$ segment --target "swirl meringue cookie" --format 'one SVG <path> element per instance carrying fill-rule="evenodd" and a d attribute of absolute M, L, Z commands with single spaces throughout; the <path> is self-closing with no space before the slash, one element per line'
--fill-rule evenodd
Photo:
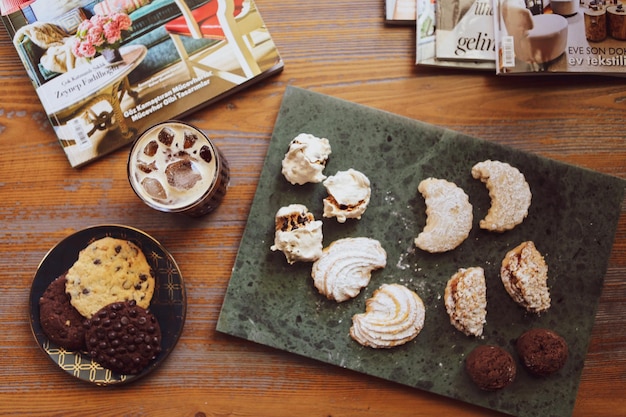
<path fill-rule="evenodd" d="M 452 182 L 443 179 L 427 178 L 418 184 L 418 190 L 423 196 L 425 200 L 427 220 L 424 229 L 415 239 L 415 245 L 421 249 L 433 253 L 437 253 L 449 251 L 457 247 L 468 237 L 472 227 L 473 217 L 473 208 L 469 201 L 469 197 L 462 189 Z"/>
<path fill-rule="evenodd" d="M 423 327 L 425 319 L 425 308 L 421 299 L 415 292 L 400 284 L 384 284 L 375 291 L 372 297 L 366 301 L 366 313 L 355 314 L 352 319 L 353 323 L 350 332 L 351 337 L 361 345 L 373 348 L 390 348 L 404 344 L 412 340 L 419 334 Z"/>
<path fill-rule="evenodd" d="M 386 252 L 377 240 L 363 237 L 345 238 L 337 240 L 324 249 L 320 258 L 313 263 L 311 274 L 315 286 L 321 294 L 332 300 L 342 302 L 357 296 L 360 292 L 370 281 L 372 271 L 386 266 Z"/>
<path fill-rule="evenodd" d="M 343 223 L 349 218 L 360 219 L 369 204 L 371 192 L 370 181 L 364 174 L 351 168 L 346 171 L 339 171 L 333 176 L 328 177 L 323 183 L 326 188 L 329 196 L 323 200 L 324 210 L 322 216 L 328 218 L 335 217 L 339 223 Z"/>
<path fill-rule="evenodd" d="M 444 303 L 452 325 L 457 329 L 469 336 L 480 336 L 483 332 L 483 327 L 486 322 L 486 307 L 487 303 L 486 294 L 486 287 L 484 271 L 482 267 L 472 267 L 468 268 L 461 268 L 448 280 L 444 293 Z"/>
<path fill-rule="evenodd" d="M 503 285 L 507 292 L 516 303 L 525 308 L 528 312 L 539 313 L 546 311 L 550 308 L 551 300 L 549 290 L 547 283 L 548 275 L 548 267 L 542 255 L 536 248 L 532 241 L 527 241 L 522 243 L 507 253 L 502 261 L 500 274 Z"/>
<path fill-rule="evenodd" d="M 322 221 L 315 220 L 313 214 L 309 212 L 307 207 L 301 204 L 293 204 L 279 208 L 275 216 L 275 233 L 274 244 L 269 248 L 273 251 L 279 250 L 283 252 L 288 263 L 292 264 L 298 261 L 307 262 L 311 262 L 317 260 L 322 254 L 323 244 Z"/>
<path fill-rule="evenodd" d="M 331 153 L 331 147 L 327 138 L 319 138 L 311 134 L 301 133 L 292 140 L 282 162 L 282 173 L 287 180 L 294 185 L 302 185 L 306 183 L 318 183 L 327 178 L 322 172 Z"/>

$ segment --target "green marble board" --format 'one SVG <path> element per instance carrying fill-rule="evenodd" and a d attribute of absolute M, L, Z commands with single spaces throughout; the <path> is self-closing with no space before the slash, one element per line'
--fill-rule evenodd
<path fill-rule="evenodd" d="M 619 179 L 555 161 L 403 117 L 294 87 L 286 88 L 264 166 L 217 325 L 220 332 L 416 388 L 518 416 L 566 416 L 572 413 L 624 194 L 625 182 Z M 274 234 L 274 215 L 280 207 L 293 203 L 305 204 L 323 222 L 324 246 L 341 237 L 364 236 L 378 239 L 388 253 L 387 267 L 374 272 L 370 283 L 355 299 L 338 304 L 319 295 L 310 276 L 311 263 L 287 264 L 282 253 L 270 251 Z M 520 366 L 514 384 L 497 392 L 484 392 L 475 387 L 463 370 L 464 358 L 478 344 L 496 344 L 514 354 L 513 342 L 523 331 L 535 327 L 547 327 L 560 333 L 569 343 L 570 357 L 564 369 L 549 378 L 540 379 L 529 376 Z M 322 184 L 290 185 L 281 174 L 281 162 L 290 141 L 302 132 L 330 139 L 332 152 L 324 173 L 328 176 L 351 167 L 364 172 L 372 183 L 372 199 L 362 219 L 339 224 L 335 219 L 322 219 L 322 200 L 327 194 Z M 351 317 L 365 309 L 365 301 L 382 283 L 402 283 L 419 293 L 426 306 L 425 326 L 416 339 L 401 347 L 379 350 L 363 347 L 350 338 Z M 464 189 L 474 207 L 474 226 L 468 239 L 455 250 L 441 254 L 429 254 L 414 247 L 413 240 L 426 224 L 425 202 L 417 190 L 418 183 L 429 176 L 448 179 Z M 516 166 L 524 173 L 534 195 L 527 219 L 515 229 L 502 234 L 481 231 L 477 225 L 491 204 L 485 184 L 472 178 L 470 171 L 473 164 L 486 159 L 500 160 Z M 533 240 L 548 264 L 552 303 L 550 310 L 540 316 L 527 313 L 510 299 L 499 280 L 499 267 L 505 252 L 525 240 Z M 443 304 L 443 293 L 448 278 L 461 267 L 483 266 L 487 282 L 487 321 L 482 338 L 467 337 L 452 327 Z"/>

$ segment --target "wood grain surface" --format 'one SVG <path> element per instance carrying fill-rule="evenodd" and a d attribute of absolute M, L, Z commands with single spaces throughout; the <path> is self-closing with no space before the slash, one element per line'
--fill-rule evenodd
<path fill-rule="evenodd" d="M 126 176 L 127 147 L 80 169 L 71 169 L 6 33 L 0 29 L 0 415 L 39 416 L 336 416 L 495 416 L 500 414 L 216 333 L 215 326 L 285 87 L 293 85 L 438 125 L 593 170 L 626 179 L 626 81 L 621 78 L 589 76 L 500 77 L 487 73 L 415 67 L 415 28 L 384 26 L 382 0 L 347 1 L 319 0 L 315 2 L 258 0 L 258 6 L 284 59 L 284 72 L 185 119 L 208 132 L 230 161 L 233 176 L 226 200 L 215 213 L 197 220 L 155 212 L 140 203 L 129 186 Z M 29 327 L 28 298 L 33 275 L 45 253 L 67 235 L 84 227 L 113 222 L 139 228 L 159 240 L 174 256 L 185 278 L 188 299 L 187 320 L 178 346 L 160 368 L 145 378 L 125 387 L 101 388 L 82 383 L 61 371 L 38 349 Z M 623 206 L 574 412 L 577 417 L 626 416 L 626 359 L 626 205 Z"/>

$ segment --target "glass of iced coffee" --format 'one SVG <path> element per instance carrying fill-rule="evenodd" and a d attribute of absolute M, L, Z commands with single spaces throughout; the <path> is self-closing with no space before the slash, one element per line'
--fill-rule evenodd
<path fill-rule="evenodd" d="M 163 212 L 181 213 L 195 217 L 201 216 L 214 210 L 221 202 L 226 192 L 229 181 L 229 169 L 227 161 L 219 150 L 204 133 L 190 124 L 174 120 L 164 122 L 151 127 L 140 135 L 131 148 L 128 163 L 128 175 L 130 184 L 137 196 L 149 206 Z"/>

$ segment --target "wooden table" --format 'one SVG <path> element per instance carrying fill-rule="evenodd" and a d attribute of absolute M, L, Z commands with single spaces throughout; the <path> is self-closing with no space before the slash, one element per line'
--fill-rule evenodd
<path fill-rule="evenodd" d="M 0 254 L 0 329 L 0 414 L 86 416 L 345 416 L 496 416 L 493 412 L 216 333 L 215 326 L 285 86 L 294 85 L 457 130 L 492 141 L 626 179 L 626 138 L 623 131 L 626 112 L 626 80 L 606 77 L 499 78 L 491 74 L 421 68 L 415 67 L 414 28 L 384 26 L 382 0 L 355 2 L 320 0 L 316 2 L 257 0 L 259 8 L 286 62 L 285 72 L 191 116 L 186 119 L 207 131 L 228 158 L 232 167 L 232 183 L 223 205 L 212 215 L 196 220 L 154 212 L 138 201 L 126 179 L 127 147 L 79 170 L 71 169 L 6 33 L 0 30 Z M 125 387 L 101 388 L 84 384 L 54 367 L 36 345 L 29 328 L 27 302 L 33 274 L 46 252 L 67 235 L 82 228 L 103 223 L 121 223 L 147 231 L 169 249 L 179 264 L 187 286 L 188 307 L 185 328 L 176 349 L 160 368 L 145 378 Z M 578 417 L 626 415 L 626 279 L 626 204 L 622 211 L 574 413 Z"/>

